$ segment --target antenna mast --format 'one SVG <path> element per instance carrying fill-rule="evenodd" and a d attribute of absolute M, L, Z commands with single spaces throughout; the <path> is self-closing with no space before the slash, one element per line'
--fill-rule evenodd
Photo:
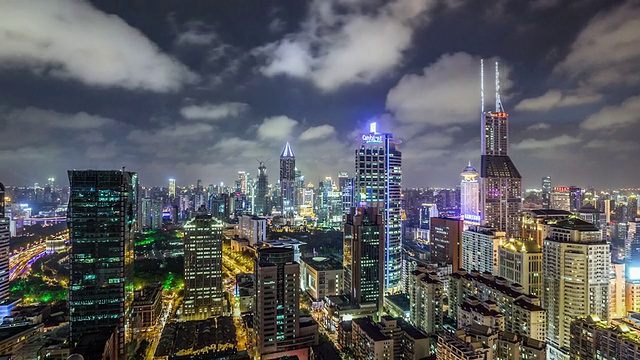
<path fill-rule="evenodd" d="M 484 113 L 484 66 L 483 59 L 481 59 L 481 67 L 480 71 L 481 83 L 480 91 L 481 93 L 481 113 Z"/>
<path fill-rule="evenodd" d="M 495 92 L 496 90 L 495 99 L 495 108 L 496 106 L 495 112 L 499 112 L 503 111 L 503 109 L 500 98 L 500 91 L 499 70 L 499 64 L 497 60 L 495 63 Z"/>

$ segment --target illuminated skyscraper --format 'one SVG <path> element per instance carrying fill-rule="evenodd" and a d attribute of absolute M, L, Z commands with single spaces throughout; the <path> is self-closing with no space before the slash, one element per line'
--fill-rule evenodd
<path fill-rule="evenodd" d="M 133 299 L 133 285 L 132 281 L 134 253 L 133 235 L 137 228 L 137 200 L 138 178 L 136 173 L 116 170 L 70 170 L 68 174 L 70 183 L 70 196 L 67 221 L 71 241 L 69 298 L 70 318 L 70 341 L 73 349 L 94 345 L 86 343 L 88 337 L 97 333 L 107 339 L 116 330 L 119 358 L 125 358 L 125 334 L 130 318 L 130 306 Z"/>
<path fill-rule="evenodd" d="M 402 277 L 402 249 L 401 226 L 401 153 L 397 147 L 400 141 L 393 138 L 392 133 L 378 133 L 376 123 L 371 123 L 370 132 L 361 135 L 359 148 L 355 152 L 355 183 L 358 201 L 365 201 L 368 207 L 377 207 L 384 216 L 385 232 L 385 249 L 384 264 L 385 292 L 400 290 Z"/>
<path fill-rule="evenodd" d="M 281 189 L 280 196 L 280 206 L 282 214 L 286 216 L 293 216 L 295 210 L 296 186 L 295 156 L 289 143 L 287 142 L 280 157 L 280 185 Z"/>
<path fill-rule="evenodd" d="M 258 174 L 256 189 L 256 193 L 254 214 L 259 215 L 268 215 L 267 206 L 268 182 L 267 169 L 265 163 L 267 161 L 259 161 Z"/>
<path fill-rule="evenodd" d="M 0 301 L 5 300 L 9 297 L 9 257 L 10 235 L 10 220 L 5 213 L 5 186 L 0 182 Z"/>
<path fill-rule="evenodd" d="M 221 315 L 223 302 L 222 271 L 222 233 L 223 223 L 208 214 L 199 214 L 184 225 L 185 234 L 184 243 L 184 267 L 185 279 L 184 302 L 184 317 L 188 320 L 200 320 Z"/>
<path fill-rule="evenodd" d="M 316 334 L 306 334 L 301 331 L 300 317 L 299 313 L 300 305 L 300 266 L 294 259 L 294 250 L 290 248 L 270 247 L 258 250 L 254 265 L 256 304 L 254 314 L 254 330 L 256 334 L 258 352 L 263 355 L 304 348 L 313 344 Z M 280 357 L 274 355 L 274 359 Z"/>
<path fill-rule="evenodd" d="M 378 208 L 352 207 L 349 214 L 345 216 L 343 245 L 344 253 L 343 261 L 344 267 L 344 292 L 350 299 L 352 303 L 362 306 L 376 306 L 379 312 L 381 308 L 383 295 L 384 257 L 384 230 L 383 217 Z"/>
<path fill-rule="evenodd" d="M 169 179 L 169 185 L 168 194 L 170 201 L 174 201 L 172 200 L 175 199 L 176 193 L 176 183 L 175 179 Z"/>
<path fill-rule="evenodd" d="M 550 209 L 551 207 L 551 197 L 552 187 L 551 178 L 550 176 L 546 176 L 542 178 L 542 208 L 545 209 Z"/>
<path fill-rule="evenodd" d="M 571 322 L 594 313 L 602 319 L 609 320 L 610 302 L 610 287 L 611 257 L 610 246 L 602 237 L 601 231 L 594 225 L 577 218 L 570 218 L 548 225 L 549 231 L 542 248 L 543 254 L 543 285 L 542 308 L 547 309 L 549 321 L 547 325 L 548 359 L 559 360 L 569 359 L 570 339 L 571 341 L 570 326 Z"/>
<path fill-rule="evenodd" d="M 480 225 L 479 189 L 478 174 L 477 170 L 469 162 L 468 166 L 464 168 L 461 174 L 462 178 L 460 189 L 461 202 L 460 205 L 461 212 L 460 213 L 462 218 L 467 226 L 472 225 Z"/>
<path fill-rule="evenodd" d="M 496 61 L 496 112 L 484 111 L 484 99 L 482 106 L 482 143 L 480 193 L 480 207 L 483 224 L 506 232 L 507 237 L 519 235 L 519 213 L 522 207 L 522 177 L 508 154 L 508 115 L 504 110 L 500 99 L 498 65 Z"/>

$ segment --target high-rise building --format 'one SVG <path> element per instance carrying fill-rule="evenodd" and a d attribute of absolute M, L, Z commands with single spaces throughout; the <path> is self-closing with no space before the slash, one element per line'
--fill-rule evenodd
<path fill-rule="evenodd" d="M 9 271 L 10 229 L 10 220 L 5 212 L 5 186 L 0 182 L 0 301 L 8 299 L 9 295 Z"/>
<path fill-rule="evenodd" d="M 546 347 L 544 341 L 534 339 L 506 331 L 502 332 L 482 325 L 473 324 L 468 327 L 458 330 L 454 333 L 443 333 L 438 335 L 437 339 L 436 360 L 513 360 L 532 359 L 545 360 L 545 351 Z"/>
<path fill-rule="evenodd" d="M 356 197 L 354 181 L 356 179 L 348 177 L 347 172 L 340 172 L 339 177 L 339 190 L 342 196 L 342 208 L 343 214 L 348 214 L 351 207 L 356 206 Z"/>
<path fill-rule="evenodd" d="M 626 297 L 625 290 L 626 292 L 625 263 L 616 263 L 612 262 L 611 265 L 610 288 L 610 319 L 625 317 L 627 313 L 625 301 Z"/>
<path fill-rule="evenodd" d="M 140 213 L 140 227 L 144 230 L 156 230 L 162 228 L 162 201 L 150 198 L 142 198 L 140 202 L 139 215 Z"/>
<path fill-rule="evenodd" d="M 264 161 L 259 161 L 258 174 L 256 189 L 255 202 L 255 206 L 253 210 L 255 215 L 268 215 L 269 213 L 267 208 L 268 182 L 267 169 Z"/>
<path fill-rule="evenodd" d="M 298 263 L 294 261 L 294 251 L 290 248 L 283 248 L 272 247 L 259 249 L 254 267 L 256 303 L 254 315 L 254 327 L 256 334 L 258 351 L 262 355 L 282 352 L 307 347 L 314 341 L 314 335 L 308 336 L 303 336 L 300 331 L 299 301 L 300 291 L 300 268 Z"/>
<path fill-rule="evenodd" d="M 419 224 L 420 229 L 429 230 L 431 227 L 431 218 L 435 218 L 439 217 L 439 213 L 437 204 L 421 204 L 419 210 Z"/>
<path fill-rule="evenodd" d="M 401 289 L 402 271 L 402 245 L 401 222 L 401 181 L 402 177 L 401 164 L 401 153 L 398 149 L 399 141 L 393 138 L 392 134 L 378 132 L 376 122 L 370 124 L 370 132 L 361 135 L 359 147 L 355 152 L 355 182 L 358 201 L 365 201 L 368 207 L 376 207 L 381 209 L 380 214 L 384 214 L 384 277 L 385 281 L 384 286 L 386 292 L 393 292 Z"/>
<path fill-rule="evenodd" d="M 532 210 L 523 210 L 521 214 L 522 233 L 521 237 L 527 239 L 534 239 L 541 247 L 547 235 L 548 227 L 544 226 L 549 222 L 555 222 L 568 219 L 571 214 L 570 211 L 549 209 L 536 209 Z"/>
<path fill-rule="evenodd" d="M 380 310 L 382 305 L 383 297 L 384 273 L 383 269 L 384 259 L 384 222 L 378 208 L 351 208 L 351 212 L 346 215 L 344 227 L 344 254 L 343 258 L 344 268 L 344 292 L 352 302 L 361 306 L 375 306 Z"/>
<path fill-rule="evenodd" d="M 441 282 L 437 273 L 431 272 L 424 266 L 418 266 L 409 277 L 410 318 L 412 323 L 426 334 L 430 336 L 442 331 L 443 321 L 443 301 L 446 296 L 443 283 Z"/>
<path fill-rule="evenodd" d="M 222 270 L 222 235 L 223 223 L 208 214 L 198 214 L 184 225 L 185 234 L 184 241 L 184 263 L 185 283 L 183 307 L 185 320 L 202 320 L 212 317 L 222 315 L 223 301 Z"/>
<path fill-rule="evenodd" d="M 171 202 L 175 199 L 176 195 L 176 180 L 172 178 L 173 179 L 169 179 L 169 184 L 168 193 L 169 199 Z"/>
<path fill-rule="evenodd" d="M 296 179 L 295 156 L 289 143 L 287 142 L 280 157 L 280 203 L 281 213 L 286 216 L 293 216 L 295 210 L 296 188 Z"/>
<path fill-rule="evenodd" d="M 498 258 L 500 245 L 506 241 L 505 233 L 494 228 L 490 228 L 478 226 L 473 226 L 462 233 L 461 247 L 462 261 L 462 268 L 469 270 L 476 270 L 482 273 L 487 272 L 491 274 L 498 274 Z"/>
<path fill-rule="evenodd" d="M 638 336 L 638 329 L 631 328 L 626 324 L 612 325 L 602 319 L 596 315 L 593 314 L 573 321 L 570 326 L 571 336 L 569 356 L 572 359 L 601 359 L 634 360 L 640 358 L 640 340 Z"/>
<path fill-rule="evenodd" d="M 460 186 L 460 194 L 461 198 L 460 203 L 460 213 L 461 217 L 464 221 L 466 226 L 476 225 L 480 225 L 480 211 L 479 196 L 480 192 L 478 178 L 479 175 L 476 169 L 469 162 L 468 166 L 464 168 L 461 174 L 462 178 Z"/>
<path fill-rule="evenodd" d="M 596 226 L 578 218 L 570 218 L 550 225 L 550 229 L 543 245 L 543 306 L 548 312 L 547 340 L 549 345 L 549 359 L 568 359 L 570 346 L 570 323 L 578 318 L 595 314 L 604 319 L 609 319 L 610 301 L 610 279 L 611 263 L 610 245 L 602 239 L 602 233 Z"/>
<path fill-rule="evenodd" d="M 500 100 L 498 65 L 496 61 L 496 107 L 495 112 L 489 111 L 484 111 L 484 103 L 482 107 L 482 147 L 480 189 L 480 207 L 483 224 L 505 232 L 507 236 L 518 236 L 520 230 L 519 221 L 519 213 L 522 208 L 522 177 L 508 154 L 508 115 L 504 110 Z"/>
<path fill-rule="evenodd" d="M 524 288 L 526 292 L 539 297 L 542 296 L 542 249 L 535 240 L 529 239 L 518 239 L 512 238 L 500 245 L 498 261 L 499 276 L 503 277 L 511 283 L 515 283 L 519 284 Z"/>
<path fill-rule="evenodd" d="M 463 254 L 462 247 L 463 221 L 458 219 L 439 217 L 432 217 L 430 221 L 430 226 L 431 262 L 436 263 L 443 263 L 452 264 L 454 270 L 463 267 L 462 262 L 462 258 Z"/>
<path fill-rule="evenodd" d="M 91 334 L 98 333 L 107 339 L 115 332 L 117 339 L 117 352 L 121 358 L 125 358 L 125 332 L 130 322 L 131 310 L 130 306 L 133 300 L 133 285 L 132 281 L 134 253 L 133 235 L 137 228 L 137 198 L 138 180 L 137 173 L 121 170 L 69 170 L 70 194 L 67 222 L 71 241 L 69 298 L 70 318 L 70 341 L 73 349 L 93 345 L 85 343 Z"/>
<path fill-rule="evenodd" d="M 570 187 L 566 186 L 559 186 L 561 187 L 556 187 L 552 189 L 551 196 L 551 209 L 559 210 L 570 211 L 571 205 Z"/>
<path fill-rule="evenodd" d="M 635 220 L 638 216 L 638 200 L 637 195 L 630 195 L 627 199 L 627 221 L 635 221 Z"/>
<path fill-rule="evenodd" d="M 449 294 L 449 316 L 453 319 L 458 319 L 458 314 L 459 305 L 472 296 L 481 301 L 490 301 L 496 304 L 498 309 L 505 317 L 505 331 L 544 341 L 546 334 L 547 321 L 546 310 L 540 307 L 540 300 L 537 296 L 526 293 L 524 288 L 518 284 L 509 284 L 503 277 L 496 277 L 488 273 L 480 273 L 476 271 L 467 272 L 463 268 L 450 275 Z"/>
<path fill-rule="evenodd" d="M 542 178 L 542 190 L 541 197 L 542 202 L 541 204 L 543 209 L 550 209 L 551 207 L 551 199 L 552 185 L 551 178 L 550 176 L 546 176 Z"/>

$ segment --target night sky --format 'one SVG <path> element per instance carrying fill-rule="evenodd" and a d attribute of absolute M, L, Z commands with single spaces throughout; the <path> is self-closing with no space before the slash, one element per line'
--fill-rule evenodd
<path fill-rule="evenodd" d="M 485 58 L 485 105 L 493 109 L 494 61 L 499 59 L 502 102 L 510 117 L 510 155 L 524 177 L 524 187 L 540 187 L 540 177 L 551 175 L 554 184 L 611 188 L 640 186 L 640 1 L 590 0 L 483 1 L 445 0 L 315 0 L 242 1 L 184 0 L 39 0 L 1 0 L 0 11 L 0 180 L 7 185 L 30 185 L 53 177 L 66 186 L 66 169 L 125 169 L 138 172 L 143 185 L 166 185 L 170 177 L 185 187 L 201 179 L 205 184 L 234 181 L 240 169 L 257 175 L 257 159 L 266 160 L 270 183 L 278 179 L 278 157 L 287 140 L 291 143 L 299 168 L 312 184 L 343 169 L 353 173 L 356 138 L 376 119 L 379 129 L 403 140 L 403 187 L 454 187 L 468 161 L 478 167 L 480 156 L 480 59 Z"/>

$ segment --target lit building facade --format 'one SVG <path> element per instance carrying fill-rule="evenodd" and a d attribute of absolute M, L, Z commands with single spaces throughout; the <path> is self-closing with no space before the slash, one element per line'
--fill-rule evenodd
<path fill-rule="evenodd" d="M 249 244 L 254 245 L 261 243 L 266 241 L 267 237 L 267 219 L 262 217 L 254 216 L 244 215 L 240 217 L 238 224 L 238 229 L 240 233 L 239 237 L 248 240 Z"/>
<path fill-rule="evenodd" d="M 551 199 L 552 183 L 551 178 L 550 176 L 546 176 L 542 178 L 542 191 L 541 195 L 542 199 L 541 204 L 543 209 L 550 209 L 551 207 Z"/>
<path fill-rule="evenodd" d="M 497 308 L 504 315 L 506 331 L 537 340 L 542 341 L 546 338 L 547 318 L 547 311 L 540 306 L 540 298 L 534 295 L 526 293 L 524 288 L 518 284 L 509 284 L 507 280 L 501 277 L 495 277 L 490 274 L 473 271 L 469 272 L 461 269 L 450 275 L 448 303 L 449 307 L 449 318 L 458 319 L 458 308 L 468 297 L 474 297 L 481 301 L 495 303 Z"/>
<path fill-rule="evenodd" d="M 419 211 L 419 216 L 420 226 L 419 224 L 420 229 L 429 230 L 431 226 L 431 218 L 435 218 L 439 217 L 439 213 L 437 204 L 421 204 Z"/>
<path fill-rule="evenodd" d="M 294 253 L 292 248 L 271 248 L 259 249 L 254 267 L 256 303 L 254 311 L 254 330 L 256 334 L 258 351 L 262 355 L 283 352 L 308 347 L 314 342 L 315 334 L 303 335 L 301 331 L 299 310 L 300 306 L 300 265 L 294 261 Z"/>
<path fill-rule="evenodd" d="M 627 313 L 625 301 L 626 294 L 625 293 L 626 288 L 625 273 L 625 263 L 615 263 L 611 262 L 610 287 L 610 318 L 612 319 L 625 317 Z"/>
<path fill-rule="evenodd" d="M 423 266 L 418 266 L 411 274 L 408 281 L 409 285 L 410 319 L 412 324 L 429 336 L 434 335 L 442 330 L 443 322 L 443 300 L 446 295 L 444 285 L 440 280 L 439 275 Z"/>
<path fill-rule="evenodd" d="M 264 161 L 259 161 L 258 174 L 256 186 L 254 206 L 253 213 L 256 215 L 267 215 L 270 213 L 270 209 L 267 208 L 269 203 L 268 198 L 268 178 L 266 165 Z"/>
<path fill-rule="evenodd" d="M 556 222 L 568 219 L 571 214 L 571 212 L 563 210 L 547 209 L 534 209 L 532 210 L 523 210 L 521 214 L 522 233 L 521 237 L 527 239 L 533 239 L 542 247 L 543 241 L 547 236 L 548 227 L 545 224 L 552 223 L 556 223 Z"/>
<path fill-rule="evenodd" d="M 401 162 L 401 153 L 398 149 L 399 141 L 393 138 L 393 134 L 377 132 L 376 123 L 371 123 L 370 132 L 361 135 L 359 147 L 355 152 L 355 185 L 360 201 L 365 201 L 368 207 L 376 207 L 382 210 L 380 212 L 384 217 L 384 288 L 387 293 L 401 290 L 402 272 L 402 244 L 401 221 L 401 183 L 402 177 Z"/>
<path fill-rule="evenodd" d="M 5 211 L 5 186 L 0 182 L 0 301 L 7 300 L 9 296 L 9 273 L 10 271 L 9 267 L 10 233 L 10 220 Z"/>
<path fill-rule="evenodd" d="M 503 277 L 512 283 L 517 283 L 523 286 L 526 292 L 534 295 L 540 297 L 542 296 L 542 249 L 535 240 L 525 239 L 517 239 L 513 238 L 500 245 L 498 260 L 499 276 Z"/>
<path fill-rule="evenodd" d="M 295 156 L 289 143 L 287 142 L 280 157 L 280 203 L 281 213 L 285 216 L 293 216 L 296 206 L 296 179 Z"/>
<path fill-rule="evenodd" d="M 352 338 L 351 342 L 354 355 L 356 359 L 394 359 L 394 341 L 392 337 L 384 334 L 378 326 L 368 318 L 361 318 L 352 320 Z"/>
<path fill-rule="evenodd" d="M 463 246 L 462 248 L 463 221 L 458 219 L 434 217 L 430 219 L 430 240 L 431 262 L 452 264 L 453 269 L 457 269 L 464 266 L 462 264 Z"/>
<path fill-rule="evenodd" d="M 508 154 L 508 115 L 504 112 L 485 112 L 483 118 L 483 153 L 481 157 L 481 190 L 480 197 L 482 217 L 485 225 L 506 232 L 508 236 L 517 236 L 519 229 L 519 214 L 522 208 L 522 177 Z"/>
<path fill-rule="evenodd" d="M 467 230 L 462 232 L 461 248 L 462 258 L 462 263 L 461 267 L 468 270 L 476 270 L 482 273 L 487 272 L 491 274 L 499 274 L 498 263 L 499 248 L 506 240 L 505 233 L 494 228 L 490 228 L 478 226 L 472 226 Z"/>
<path fill-rule="evenodd" d="M 569 187 L 555 187 L 551 193 L 551 209 L 570 211 L 570 194 Z"/>
<path fill-rule="evenodd" d="M 460 186 L 460 210 L 461 218 L 464 220 L 465 226 L 480 225 L 480 210 L 479 197 L 480 193 L 478 177 L 479 175 L 476 169 L 469 162 L 468 166 L 464 168 L 461 174 L 462 178 Z"/>
<path fill-rule="evenodd" d="M 116 333 L 119 358 L 125 356 L 125 331 L 130 326 L 131 316 L 131 304 L 133 300 L 133 285 L 132 281 L 134 253 L 133 235 L 137 228 L 138 178 L 136 173 L 116 170 L 70 170 L 68 173 L 70 185 L 70 193 L 67 222 L 71 241 L 69 298 L 70 320 L 70 340 L 72 349 L 79 345 L 83 337 L 98 332 L 102 335 Z"/>
<path fill-rule="evenodd" d="M 519 232 L 519 213 L 522 208 L 522 177 L 509 156 L 508 149 L 509 144 L 508 137 L 508 115 L 504 110 L 499 98 L 499 83 L 498 66 L 496 62 L 496 107 L 495 112 L 489 111 L 484 111 L 484 102 L 482 106 L 482 144 L 480 184 L 480 207 L 483 225 L 495 228 L 506 233 L 508 237 L 517 236 Z"/>
<path fill-rule="evenodd" d="M 169 179 L 168 195 L 171 202 L 175 199 L 176 195 L 176 180 L 172 178 L 173 179 Z"/>
<path fill-rule="evenodd" d="M 300 262 L 301 282 L 301 286 L 302 290 L 307 292 L 314 301 L 322 301 L 326 296 L 337 295 L 341 294 L 343 289 L 343 264 L 333 258 L 321 257 L 303 257 Z"/>
<path fill-rule="evenodd" d="M 570 351 L 569 353 L 570 359 L 601 359 L 634 360 L 640 358 L 640 338 L 635 331 L 631 329 L 625 324 L 612 325 L 593 314 L 586 317 L 577 319 L 571 323 L 571 332 Z"/>
<path fill-rule="evenodd" d="M 223 223 L 208 214 L 198 214 L 185 224 L 184 251 L 185 286 L 183 303 L 184 315 L 184 320 L 203 320 L 208 318 L 222 315 L 223 297 L 222 274 L 222 235 Z"/>
<path fill-rule="evenodd" d="M 547 329 L 548 359 L 568 359 L 570 344 L 570 324 L 577 318 L 595 314 L 604 319 L 609 319 L 610 303 L 610 279 L 611 263 L 610 245 L 602 239 L 602 234 L 596 226 L 577 218 L 571 218 L 552 225 L 543 246 L 543 306 L 548 312 L 549 321 Z"/>
<path fill-rule="evenodd" d="M 350 213 L 345 216 L 343 247 L 344 281 L 344 292 L 352 302 L 361 305 L 376 305 L 378 310 L 382 309 L 384 278 L 384 226 L 383 217 L 378 208 L 352 208 Z"/>

